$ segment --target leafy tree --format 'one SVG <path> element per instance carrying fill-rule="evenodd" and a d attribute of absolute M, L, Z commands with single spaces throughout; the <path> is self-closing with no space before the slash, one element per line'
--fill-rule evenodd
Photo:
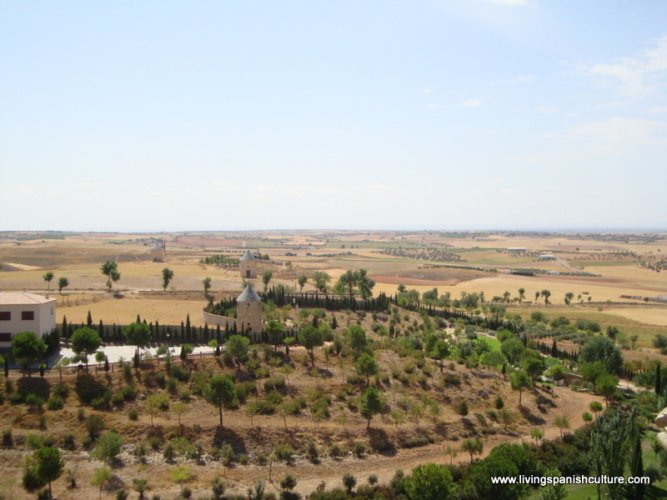
<path fill-rule="evenodd" d="M 442 339 L 438 339 L 430 350 L 429 355 L 432 359 L 437 360 L 440 368 L 441 373 L 443 370 L 443 360 L 449 356 L 449 345 L 446 341 Z"/>
<path fill-rule="evenodd" d="M 124 441 L 120 435 L 113 431 L 106 431 L 99 438 L 96 446 L 91 455 L 96 459 L 104 461 L 105 465 L 107 465 L 109 461 L 114 459 L 120 452 Z"/>
<path fill-rule="evenodd" d="M 288 474 L 284 479 L 280 481 L 280 487 L 284 490 L 291 491 L 297 484 L 297 480 L 290 474 Z"/>
<path fill-rule="evenodd" d="M 359 409 L 362 416 L 367 419 L 367 430 L 370 429 L 370 423 L 373 416 L 382 412 L 386 404 L 376 387 L 368 387 L 361 395 L 359 399 Z"/>
<path fill-rule="evenodd" d="M 152 333 L 149 326 L 146 323 L 139 321 L 123 326 L 122 332 L 128 344 L 143 348 L 149 344 L 152 338 Z"/>
<path fill-rule="evenodd" d="M 521 340 L 515 337 L 511 337 L 500 344 L 500 349 L 503 354 L 511 364 L 516 364 L 519 360 L 521 356 L 526 349 L 524 345 Z"/>
<path fill-rule="evenodd" d="M 49 271 L 50 272 L 46 272 L 43 276 L 43 280 L 47 282 L 47 292 L 50 292 L 50 284 L 54 277 L 54 273 Z"/>
<path fill-rule="evenodd" d="M 265 326 L 265 330 L 268 336 L 269 342 L 274 345 L 274 351 L 277 352 L 278 345 L 282 343 L 284 336 L 285 329 L 283 325 L 278 320 L 272 319 L 267 322 Z"/>
<path fill-rule="evenodd" d="M 519 299 L 519 303 L 522 303 L 525 298 L 525 288 L 520 288 L 518 289 Z"/>
<path fill-rule="evenodd" d="M 546 367 L 546 362 L 540 353 L 534 350 L 530 349 L 523 352 L 521 356 L 520 363 L 521 368 L 525 370 L 530 376 L 532 381 L 534 382 L 538 376 L 542 374 Z"/>
<path fill-rule="evenodd" d="M 581 349 L 578 357 L 579 363 L 589 363 L 597 361 L 602 362 L 607 372 L 614 374 L 618 374 L 622 366 L 623 360 L 622 355 L 611 339 L 605 337 L 597 336 L 587 340 Z"/>
<path fill-rule="evenodd" d="M 166 290 L 170 283 L 173 278 L 174 274 L 173 270 L 172 270 L 168 268 L 164 268 L 162 271 L 162 281 L 163 291 L 167 291 Z"/>
<path fill-rule="evenodd" d="M 83 327 L 74 331 L 71 338 L 72 350 L 80 357 L 84 360 L 86 367 L 86 371 L 88 368 L 88 356 L 94 353 L 101 346 L 101 340 L 98 333 L 93 328 L 87 327 Z"/>
<path fill-rule="evenodd" d="M 501 408 L 498 412 L 499 421 L 503 424 L 503 427 L 505 431 L 516 423 L 517 419 L 517 414 L 511 411 L 506 408 Z"/>
<path fill-rule="evenodd" d="M 618 379 L 616 376 L 606 373 L 601 375 L 600 375 L 596 381 L 596 389 L 598 393 L 605 397 L 605 400 L 608 406 L 609 401 L 613 398 L 617 390 L 618 383 Z"/>
<path fill-rule="evenodd" d="M 366 334 L 364 330 L 361 326 L 357 325 L 352 325 L 348 327 L 345 333 L 345 337 L 348 345 L 352 351 L 355 359 L 359 357 L 360 354 L 368 348 L 368 340 Z"/>
<path fill-rule="evenodd" d="M 567 292 L 564 297 L 564 302 L 566 305 L 570 305 L 572 300 L 574 297 L 574 293 L 570 292 Z"/>
<path fill-rule="evenodd" d="M 235 360 L 238 366 L 247 360 L 248 356 L 249 338 L 238 335 L 231 335 L 225 344 L 225 349 L 228 354 Z"/>
<path fill-rule="evenodd" d="M 112 479 L 113 475 L 111 468 L 106 465 L 95 470 L 91 482 L 92 486 L 97 486 L 99 489 L 99 496 L 100 500 L 101 500 L 102 496 L 102 490 L 105 485 Z"/>
<path fill-rule="evenodd" d="M 233 405 L 237 400 L 236 390 L 232 378 L 227 375 L 217 375 L 212 377 L 211 378 L 209 384 L 205 391 L 205 398 L 212 404 L 218 406 L 219 411 L 220 427 L 223 428 L 223 406 L 228 407 Z"/>
<path fill-rule="evenodd" d="M 179 429 L 181 425 L 181 419 L 182 415 L 186 413 L 188 411 L 188 407 L 187 403 L 180 401 L 175 403 L 171 406 L 173 413 L 177 414 Z"/>
<path fill-rule="evenodd" d="M 328 284 L 332 278 L 325 272 L 317 271 L 313 275 L 313 281 L 316 288 L 318 290 L 321 292 L 326 293 Z"/>
<path fill-rule="evenodd" d="M 168 411 L 170 407 L 169 399 L 166 394 L 162 393 L 152 393 L 146 400 L 146 406 L 145 404 L 146 412 L 149 413 L 151 426 L 153 426 L 153 418 L 157 415 L 162 412 Z"/>
<path fill-rule="evenodd" d="M 607 372 L 604 365 L 601 361 L 596 361 L 592 362 L 580 363 L 579 369 L 580 373 L 585 380 L 593 384 L 595 390 L 597 390 L 596 384 L 599 377 Z"/>
<path fill-rule="evenodd" d="M 356 274 L 356 283 L 360 294 L 363 299 L 369 299 L 372 295 L 372 291 L 375 285 L 375 281 L 368 277 L 366 269 L 360 269 Z"/>
<path fill-rule="evenodd" d="M 341 294 L 347 292 L 351 301 L 354 299 L 355 293 L 354 286 L 355 288 L 356 280 L 355 274 L 352 270 L 348 270 L 343 274 L 340 277 L 334 288 L 336 292 Z"/>
<path fill-rule="evenodd" d="M 445 466 L 430 463 L 417 466 L 414 468 L 411 475 L 404 480 L 404 486 L 408 499 L 413 500 L 442 500 L 452 498 L 452 491 L 454 487 L 452 477 L 450 472 Z"/>
<path fill-rule="evenodd" d="M 13 357 L 22 368 L 25 376 L 26 371 L 30 376 L 30 365 L 43 356 L 46 349 L 45 342 L 33 332 L 21 332 L 12 337 L 12 353 Z"/>
<path fill-rule="evenodd" d="M 373 356 L 367 353 L 362 353 L 357 360 L 355 364 L 355 368 L 358 374 L 366 377 L 367 381 L 367 385 L 370 385 L 370 376 L 377 374 L 379 367 L 378 363 Z"/>
<path fill-rule="evenodd" d="M 133 487 L 136 492 L 139 493 L 139 500 L 144 500 L 145 496 L 145 492 L 149 489 L 148 479 L 144 479 L 134 478 L 133 481 Z"/>
<path fill-rule="evenodd" d="M 107 276 L 107 280 L 106 285 L 109 292 L 110 292 L 112 288 L 112 284 L 120 279 L 120 272 L 119 274 L 117 263 L 113 261 L 107 260 L 101 267 L 101 271 L 103 275 Z"/>
<path fill-rule="evenodd" d="M 559 428 L 561 439 L 563 436 L 563 432 L 564 430 L 568 430 L 570 427 L 569 421 L 566 416 L 560 415 L 555 417 L 554 421 L 554 425 Z"/>
<path fill-rule="evenodd" d="M 356 485 L 356 479 L 352 474 L 346 473 L 342 478 L 343 485 L 344 485 L 347 491 L 348 495 L 350 495 L 351 494 L 353 489 Z"/>
<path fill-rule="evenodd" d="M 302 292 L 304 287 L 306 284 L 308 280 L 308 277 L 305 275 L 300 275 L 297 280 L 298 284 L 300 288 L 300 292 Z"/>
<path fill-rule="evenodd" d="M 512 373 L 510 377 L 511 386 L 513 390 L 519 390 L 519 406 L 521 406 L 522 400 L 522 390 L 532 387 L 532 382 L 530 377 L 525 370 L 519 370 Z"/>
<path fill-rule="evenodd" d="M 547 289 L 545 289 L 540 292 L 540 293 L 544 299 L 545 305 L 549 305 L 549 299 L 551 295 L 551 292 Z"/>
<path fill-rule="evenodd" d="M 203 287 L 205 296 L 208 297 L 208 293 L 211 288 L 212 284 L 212 279 L 209 277 L 205 277 L 202 282 Z"/>
<path fill-rule="evenodd" d="M 598 416 L 598 412 L 599 413 L 603 411 L 603 407 L 601 403 L 597 401 L 594 401 L 589 404 L 590 411 L 591 410 L 595 415 L 597 421 Z"/>
<path fill-rule="evenodd" d="M 591 422 L 593 418 L 591 414 L 588 412 L 584 412 L 582 415 L 582 417 L 583 421 L 587 424 Z"/>
<path fill-rule="evenodd" d="M 542 440 L 544 436 L 543 432 L 540 428 L 536 427 L 535 427 L 530 430 L 530 435 L 531 439 L 535 440 L 535 445 L 539 445 L 540 440 Z"/>
<path fill-rule="evenodd" d="M 299 333 L 299 339 L 302 345 L 308 350 L 311 361 L 311 368 L 315 368 L 314 348 L 323 345 L 324 339 L 322 333 L 322 329 L 308 324 L 303 327 Z"/>
<path fill-rule="evenodd" d="M 68 278 L 64 277 L 60 277 L 58 281 L 58 286 L 59 294 L 62 295 L 62 290 L 70 285 L 69 284 Z"/>
<path fill-rule="evenodd" d="M 34 491 L 44 485 L 48 485 L 48 498 L 53 499 L 51 483 L 60 477 L 64 468 L 64 462 L 60 452 L 57 448 L 49 447 L 42 447 L 34 452 L 31 462 L 26 467 L 23 480 L 25 488 L 30 491 Z"/>
<path fill-rule="evenodd" d="M 264 293 L 267 293 L 268 287 L 269 284 L 273 276 L 272 270 L 268 270 L 262 273 L 262 282 L 264 286 Z"/>
<path fill-rule="evenodd" d="M 481 455 L 483 448 L 483 441 L 479 438 L 470 438 L 472 439 L 467 439 L 463 441 L 462 447 L 463 451 L 470 454 L 471 460 L 471 464 L 473 461 L 474 455 Z"/>

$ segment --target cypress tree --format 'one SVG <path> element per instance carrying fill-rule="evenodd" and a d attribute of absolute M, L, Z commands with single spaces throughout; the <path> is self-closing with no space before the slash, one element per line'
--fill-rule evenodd
<path fill-rule="evenodd" d="M 90 310 L 88 310 L 87 318 L 86 323 L 88 327 L 92 327 L 93 323 L 92 316 Z"/>
<path fill-rule="evenodd" d="M 63 316 L 62 326 L 61 329 L 61 333 L 63 337 L 68 338 L 68 329 L 67 320 L 66 316 Z"/>
<path fill-rule="evenodd" d="M 337 322 L 335 314 L 334 314 L 332 319 L 331 326 L 332 330 L 334 330 L 338 327 Z"/>
<path fill-rule="evenodd" d="M 641 444 L 641 433 L 638 431 L 635 439 L 633 453 L 630 459 L 630 476 L 639 477 L 644 476 L 644 471 Z M 632 500 L 643 500 L 644 496 L 644 485 L 639 483 L 629 487 L 629 498 Z"/>
<path fill-rule="evenodd" d="M 190 321 L 189 312 L 186 317 L 185 333 L 188 341 L 192 341 L 192 330 Z"/>
<path fill-rule="evenodd" d="M 656 366 L 655 381 L 655 394 L 660 395 L 662 391 L 661 388 L 662 381 L 661 374 L 661 364 L 658 362 Z"/>
<path fill-rule="evenodd" d="M 141 315 L 137 314 L 136 321 L 136 323 L 140 323 L 141 321 L 140 316 Z"/>

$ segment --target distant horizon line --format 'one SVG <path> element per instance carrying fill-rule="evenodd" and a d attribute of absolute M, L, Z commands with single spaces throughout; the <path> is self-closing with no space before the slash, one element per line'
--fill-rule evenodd
<path fill-rule="evenodd" d="M 649 227 L 599 227 L 525 228 L 391 228 L 364 227 L 354 228 L 344 228 L 338 227 L 324 228 L 262 228 L 242 229 L 236 228 L 214 229 L 147 229 L 143 230 L 135 229 L 94 230 L 86 229 L 0 229 L 0 234 L 7 233 L 63 233 L 86 234 L 138 234 L 189 233 L 212 233 L 235 232 L 247 233 L 256 232 L 321 232 L 330 231 L 353 232 L 397 232 L 401 233 L 420 232 L 433 232 L 452 233 L 456 232 L 471 233 L 517 232 L 526 233 L 579 233 L 583 232 L 604 234 L 605 233 L 631 233 L 635 232 L 652 233 L 667 233 L 667 228 Z"/>

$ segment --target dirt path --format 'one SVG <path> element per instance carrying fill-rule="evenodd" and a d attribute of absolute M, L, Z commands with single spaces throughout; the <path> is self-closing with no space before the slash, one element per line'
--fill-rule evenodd
<path fill-rule="evenodd" d="M 445 464 L 450 462 L 450 457 L 444 455 L 444 450 L 448 445 L 460 449 L 462 441 L 443 441 L 443 442 L 413 449 L 400 449 L 395 456 L 371 455 L 362 460 L 349 457 L 339 461 L 327 460 L 325 464 L 315 465 L 305 462 L 299 462 L 296 466 L 274 465 L 272 469 L 273 485 L 268 480 L 268 467 L 252 467 L 228 471 L 226 476 L 230 492 L 246 493 L 247 485 L 257 480 L 265 480 L 267 491 L 279 490 L 279 481 L 287 474 L 292 474 L 298 480 L 297 491 L 305 495 L 315 490 L 320 483 L 324 482 L 328 489 L 342 485 L 341 477 L 348 472 L 356 477 L 358 484 L 365 483 L 369 475 L 375 474 L 381 483 L 389 482 L 398 468 L 408 472 L 418 465 L 429 462 Z M 575 392 L 565 388 L 556 388 L 555 392 L 559 397 L 559 413 L 567 417 L 571 427 L 570 432 L 584 426 L 581 416 L 587 410 L 591 401 L 603 401 L 599 397 L 589 394 Z M 519 436 L 493 435 L 484 440 L 483 458 L 496 446 L 502 443 L 513 443 L 530 442 L 528 434 Z M 560 430 L 550 422 L 545 426 L 541 426 L 545 439 L 556 439 L 560 437 Z M 468 462 L 471 458 L 460 451 L 453 462 L 457 463 Z"/>

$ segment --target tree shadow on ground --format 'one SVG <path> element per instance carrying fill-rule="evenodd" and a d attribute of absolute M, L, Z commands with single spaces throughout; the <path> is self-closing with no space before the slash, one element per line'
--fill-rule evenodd
<path fill-rule="evenodd" d="M 214 432 L 213 443 L 214 447 L 221 447 L 228 443 L 231 447 L 236 455 L 245 455 L 247 452 L 245 441 L 240 434 L 229 428 L 225 427 L 221 427 L 217 426 Z"/>
<path fill-rule="evenodd" d="M 394 456 L 396 453 L 396 448 L 389 436 L 383 429 L 370 428 L 368 431 L 369 441 L 370 447 L 376 452 L 386 456 Z"/>
<path fill-rule="evenodd" d="M 34 394 L 44 401 L 45 401 L 49 398 L 50 390 L 50 385 L 47 380 L 42 378 L 26 377 L 22 377 L 17 382 L 17 391 L 21 396 L 24 401 L 28 394 Z"/>
<path fill-rule="evenodd" d="M 541 417 L 532 413 L 530 409 L 524 406 L 519 406 L 519 410 L 522 415 L 527 421 L 533 425 L 542 425 L 547 422 Z"/>

